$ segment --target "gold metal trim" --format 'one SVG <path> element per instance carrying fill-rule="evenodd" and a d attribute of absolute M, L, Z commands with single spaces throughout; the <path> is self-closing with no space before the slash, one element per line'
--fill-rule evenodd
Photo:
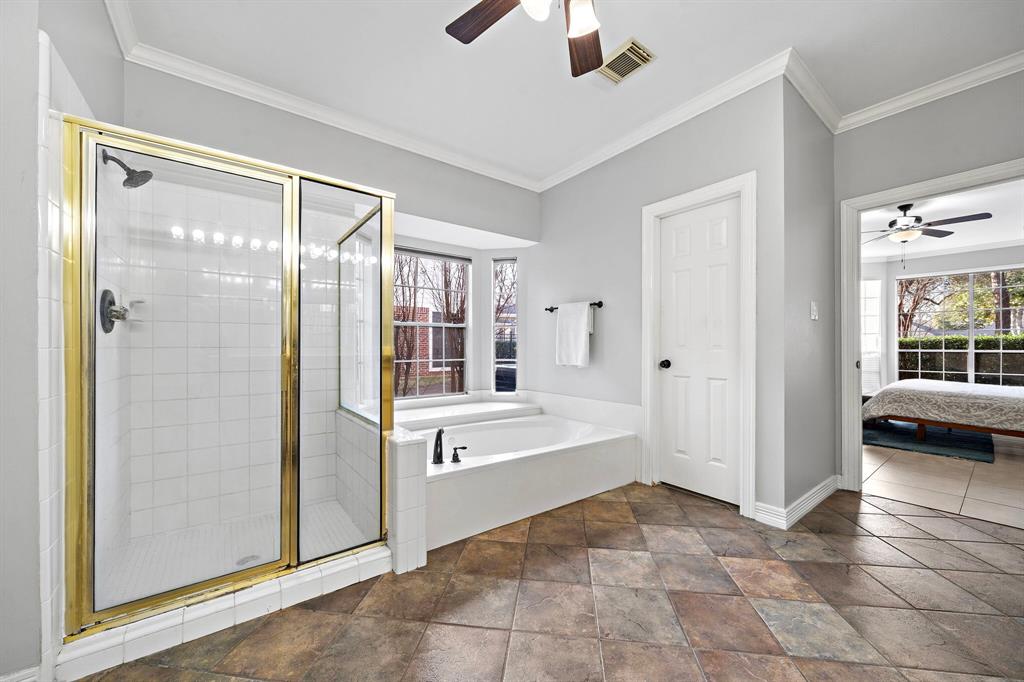
<path fill-rule="evenodd" d="M 381 302 L 380 306 L 381 318 L 381 474 L 381 537 L 387 538 L 388 522 L 388 499 L 389 453 L 387 445 L 394 428 L 393 419 L 394 402 L 393 385 L 394 348 L 393 312 L 394 290 L 394 209 L 395 201 L 393 197 L 382 197 L 380 206 L 381 212 Z"/>
<path fill-rule="evenodd" d="M 342 235 L 337 241 L 336 245 L 340 247 L 341 245 L 381 211 L 381 205 L 379 203 L 372 208 Z"/>
<path fill-rule="evenodd" d="M 393 364 L 390 329 L 394 194 L 213 149 L 72 116 L 65 116 L 63 148 L 63 311 L 65 330 L 66 425 L 65 562 L 66 615 L 65 621 L 66 642 L 186 605 L 238 590 L 294 571 L 306 565 L 320 564 L 387 544 L 387 440 L 393 420 L 390 371 Z M 95 208 L 85 197 L 94 196 L 96 146 L 100 144 L 275 183 L 282 187 L 282 395 L 281 550 L 278 560 L 106 609 L 94 611 L 92 489 L 95 319 L 94 310 L 95 282 L 93 268 L 95 249 Z M 381 539 L 302 564 L 298 559 L 299 451 L 298 379 L 299 365 L 299 185 L 302 178 L 375 196 L 387 207 L 382 227 L 382 333 L 381 382 L 382 388 Z"/>

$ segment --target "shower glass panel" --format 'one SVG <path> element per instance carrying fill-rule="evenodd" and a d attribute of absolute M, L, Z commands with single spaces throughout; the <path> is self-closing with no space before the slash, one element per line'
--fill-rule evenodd
<path fill-rule="evenodd" d="M 95 241 L 93 463 L 93 608 L 95 612 L 282 560 L 282 251 L 286 184 L 99 143 L 86 161 L 93 165 L 93 196 L 84 198 Z"/>
<path fill-rule="evenodd" d="M 304 179 L 300 183 L 300 313 L 299 558 L 302 562 L 350 549 L 381 539 L 383 532 L 382 503 L 381 373 L 382 203 L 379 197 Z"/>

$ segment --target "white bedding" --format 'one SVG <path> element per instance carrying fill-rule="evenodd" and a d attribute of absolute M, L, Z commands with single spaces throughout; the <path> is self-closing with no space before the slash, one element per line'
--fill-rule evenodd
<path fill-rule="evenodd" d="M 883 388 L 862 406 L 862 415 L 864 420 L 882 417 L 905 417 L 1003 430 L 1024 431 L 1024 387 L 999 386 L 919 379 L 898 381 Z"/>

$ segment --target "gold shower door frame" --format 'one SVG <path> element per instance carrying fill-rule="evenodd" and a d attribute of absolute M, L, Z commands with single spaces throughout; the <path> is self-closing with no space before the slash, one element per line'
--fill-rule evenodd
<path fill-rule="evenodd" d="M 394 355 L 392 322 L 394 194 L 271 163 L 77 117 L 65 116 L 63 147 L 63 300 L 65 383 L 65 642 L 230 592 L 295 571 L 299 566 L 321 563 L 383 545 L 387 537 L 387 440 L 393 428 L 392 368 Z M 98 611 L 94 609 L 94 528 L 93 507 L 95 371 L 95 267 L 96 217 L 94 211 L 96 152 L 98 144 L 278 184 L 282 190 L 282 213 L 281 464 L 281 552 L 278 560 Z M 380 529 L 379 540 L 300 564 L 298 543 L 299 503 L 299 294 L 300 182 L 302 178 L 379 198 L 381 218 L 381 436 Z"/>

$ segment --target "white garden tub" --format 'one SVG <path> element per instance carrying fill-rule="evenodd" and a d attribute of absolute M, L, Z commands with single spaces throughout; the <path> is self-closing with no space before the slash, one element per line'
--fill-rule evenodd
<path fill-rule="evenodd" d="M 445 427 L 452 425 L 487 421 L 539 414 L 542 408 L 531 403 L 505 401 L 474 401 L 408 409 L 396 409 L 394 416 L 395 424 L 414 432 L 423 429 Z"/>
<path fill-rule="evenodd" d="M 437 466 L 430 462 L 436 429 L 417 431 L 427 441 L 424 456 L 428 458 L 426 492 L 427 549 L 431 549 L 522 518 L 634 481 L 638 451 L 637 436 L 630 432 L 549 415 L 523 417 L 447 427 L 442 438 L 445 463 Z M 460 454 L 461 464 L 450 464 L 452 449 L 457 446 L 467 446 Z"/>

